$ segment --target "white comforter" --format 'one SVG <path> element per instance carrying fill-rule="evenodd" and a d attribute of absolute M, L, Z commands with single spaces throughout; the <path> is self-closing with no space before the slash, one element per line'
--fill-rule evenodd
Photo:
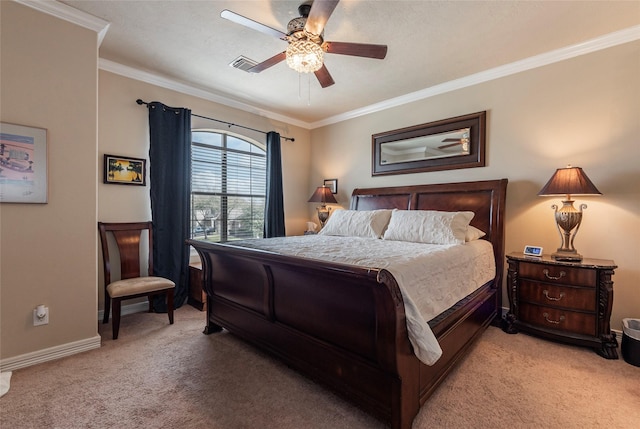
<path fill-rule="evenodd" d="M 432 365 L 442 356 L 442 351 L 427 322 L 481 286 L 495 277 L 495 263 L 491 244 L 485 240 L 477 240 L 461 245 L 438 245 L 355 237 L 345 237 L 313 235 L 252 240 L 229 243 L 235 245 L 265 250 L 287 255 L 349 264 L 367 268 L 385 269 L 392 273 L 401 290 L 403 297 L 409 337 L 417 357 L 427 365 Z"/>

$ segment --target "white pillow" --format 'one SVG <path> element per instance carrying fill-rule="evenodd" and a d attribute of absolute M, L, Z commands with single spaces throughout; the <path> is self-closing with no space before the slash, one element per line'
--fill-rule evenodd
<path fill-rule="evenodd" d="M 391 216 L 392 210 L 372 210 L 368 211 L 346 210 L 336 210 L 333 214 L 332 214 L 322 230 L 318 233 L 321 235 L 347 236 L 381 238 Z"/>
<path fill-rule="evenodd" d="M 474 213 L 469 211 L 459 212 L 447 212 L 427 210 L 395 210 L 392 214 L 389 224 L 383 238 L 387 240 L 405 241 L 436 244 L 465 244 L 465 237 L 469 223 L 474 216 Z"/>
<path fill-rule="evenodd" d="M 465 241 L 468 242 L 473 241 L 485 236 L 487 234 L 486 233 L 479 229 L 471 225 L 468 225 L 465 237 Z"/>

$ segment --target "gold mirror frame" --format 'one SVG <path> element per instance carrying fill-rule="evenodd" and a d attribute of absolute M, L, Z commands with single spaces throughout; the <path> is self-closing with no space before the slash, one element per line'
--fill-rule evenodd
<path fill-rule="evenodd" d="M 372 176 L 382 175 L 403 174 L 485 166 L 486 111 L 475 113 L 404 128 L 385 132 L 372 135 Z"/>

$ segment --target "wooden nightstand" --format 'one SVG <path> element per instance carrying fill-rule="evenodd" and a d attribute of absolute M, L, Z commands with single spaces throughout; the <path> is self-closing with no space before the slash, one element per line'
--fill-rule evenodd
<path fill-rule="evenodd" d="M 508 333 L 526 332 L 550 339 L 594 348 L 598 354 L 608 359 L 618 359 L 616 335 L 610 329 L 610 320 L 613 297 L 613 283 L 611 279 L 616 266 L 612 260 L 584 259 L 579 262 L 571 262 L 557 261 L 549 256 L 535 257 L 525 256 L 521 253 L 512 253 L 507 256 L 508 267 L 507 284 L 510 309 L 505 319 L 503 329 Z"/>
<path fill-rule="evenodd" d="M 190 264 L 189 269 L 189 289 L 188 304 L 189 304 L 201 311 L 205 310 L 207 296 L 203 288 L 203 277 L 201 264 L 198 262 Z"/>

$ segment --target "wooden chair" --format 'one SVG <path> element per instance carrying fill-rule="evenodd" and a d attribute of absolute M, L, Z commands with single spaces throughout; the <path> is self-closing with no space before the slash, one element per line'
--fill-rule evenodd
<path fill-rule="evenodd" d="M 118 338 L 121 313 L 121 301 L 129 299 L 147 296 L 149 301 L 149 312 L 153 312 L 153 297 L 157 295 L 166 295 L 167 303 L 167 310 L 170 324 L 173 324 L 173 304 L 175 284 L 173 281 L 160 277 L 153 276 L 153 245 L 152 222 L 112 223 L 106 223 L 98 222 L 98 226 L 102 248 L 105 283 L 104 310 L 103 323 L 108 323 L 109 319 L 111 302 L 113 302 L 112 331 L 114 340 Z M 121 270 L 120 280 L 113 281 L 111 277 L 111 264 L 107 238 L 107 232 L 111 233 L 115 239 L 119 255 Z M 148 243 L 149 251 L 147 276 L 141 276 L 141 264 L 140 245 L 142 234 L 146 229 L 148 233 Z"/>

